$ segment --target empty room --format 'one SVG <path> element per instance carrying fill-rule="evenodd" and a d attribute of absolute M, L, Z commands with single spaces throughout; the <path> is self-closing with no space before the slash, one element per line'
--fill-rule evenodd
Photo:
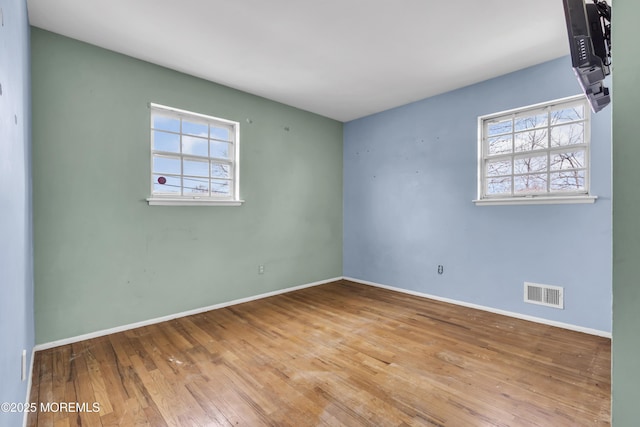
<path fill-rule="evenodd" d="M 640 5 L 630 0 L 433 1 L 160 1 L 0 0 L 0 426 L 532 426 L 636 426 L 640 417 L 640 338 L 640 230 L 640 180 L 637 105 L 640 93 L 637 76 Z"/>

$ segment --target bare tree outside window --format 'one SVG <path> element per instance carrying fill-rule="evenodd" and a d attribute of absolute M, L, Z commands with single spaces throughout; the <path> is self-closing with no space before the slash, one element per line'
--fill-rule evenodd
<path fill-rule="evenodd" d="M 480 198 L 550 196 L 557 194 L 588 194 L 588 129 L 590 117 L 584 98 L 580 97 L 483 117 L 479 118 L 481 140 L 479 146 L 480 152 Z"/>

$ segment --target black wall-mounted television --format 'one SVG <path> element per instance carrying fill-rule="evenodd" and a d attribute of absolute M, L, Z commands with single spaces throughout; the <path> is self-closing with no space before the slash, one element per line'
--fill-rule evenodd
<path fill-rule="evenodd" d="M 585 3 L 586 0 L 563 0 L 572 64 L 573 69 L 583 90 L 589 101 L 594 112 L 598 112 L 610 103 L 609 89 L 603 85 L 605 77 L 610 74 L 611 58 L 611 39 L 610 35 L 611 23 L 611 7 L 603 0 L 593 0 L 593 3 Z"/>

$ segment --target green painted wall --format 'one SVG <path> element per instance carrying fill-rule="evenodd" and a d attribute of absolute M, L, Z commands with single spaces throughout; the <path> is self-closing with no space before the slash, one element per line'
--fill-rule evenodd
<path fill-rule="evenodd" d="M 640 246 L 640 169 L 637 164 L 640 157 L 640 122 L 638 118 L 638 106 L 640 102 L 640 50 L 638 43 L 640 36 L 638 21 L 640 17 L 640 3 L 635 0 L 616 0 L 613 4 L 612 30 L 613 78 L 613 268 L 613 372 L 612 377 L 613 425 L 617 427 L 634 427 L 640 425 Z"/>
<path fill-rule="evenodd" d="M 293 108 L 32 27 L 33 156 L 36 343 L 43 343 L 294 286 L 342 276 L 342 123 Z M 149 101 L 241 122 L 241 196 L 246 202 L 242 207 L 150 207 L 144 199 L 149 196 Z M 258 275 L 258 264 L 265 264 L 265 275 Z"/>

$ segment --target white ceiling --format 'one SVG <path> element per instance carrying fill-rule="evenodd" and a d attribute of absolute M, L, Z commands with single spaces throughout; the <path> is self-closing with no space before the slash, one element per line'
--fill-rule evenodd
<path fill-rule="evenodd" d="M 28 0 L 28 12 L 32 25 L 134 57 L 342 121 L 348 121 L 484 80 L 568 54 L 562 0 L 175 0 Z"/>

